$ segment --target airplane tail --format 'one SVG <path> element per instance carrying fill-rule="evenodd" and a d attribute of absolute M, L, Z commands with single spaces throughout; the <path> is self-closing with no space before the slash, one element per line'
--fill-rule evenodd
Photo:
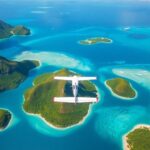
<path fill-rule="evenodd" d="M 54 102 L 58 102 L 69 103 L 91 103 L 98 102 L 98 98 L 86 97 L 55 97 L 54 100 Z"/>

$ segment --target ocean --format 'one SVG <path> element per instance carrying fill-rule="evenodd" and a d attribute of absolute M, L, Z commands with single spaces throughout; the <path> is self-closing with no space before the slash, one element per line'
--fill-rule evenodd
<path fill-rule="evenodd" d="M 20 1 L 2 1 L 0 5 L 0 19 L 12 25 L 17 25 L 21 24 L 31 29 L 32 35 L 22 37 L 16 36 L 0 41 L 0 55 L 13 60 L 36 59 L 40 60 L 43 65 L 31 71 L 28 78 L 17 88 L 6 92 L 0 93 L 0 108 L 5 108 L 11 111 L 13 115 L 13 119 L 8 129 L 0 133 L 0 150 L 30 150 L 34 149 L 39 150 L 90 150 L 94 149 L 107 150 L 123 150 L 122 137 L 132 129 L 136 124 L 150 124 L 150 88 L 148 80 L 150 76 L 150 22 L 148 14 L 150 14 L 149 3 L 144 2 L 130 3 L 120 2 L 116 3 L 92 2 L 66 1 Z M 99 77 L 95 83 L 99 89 L 100 99 L 99 103 L 92 105 L 90 114 L 82 124 L 66 130 L 58 130 L 48 126 L 44 121 L 37 117 L 29 115 L 24 112 L 22 107 L 23 103 L 23 94 L 26 89 L 32 86 L 33 79 L 42 73 L 55 71 L 64 67 L 80 73 L 86 76 L 93 75 Z M 124 69 L 127 69 L 125 78 L 129 80 L 138 93 L 137 99 L 131 100 L 123 100 L 113 96 L 109 90 L 104 85 L 105 80 L 122 75 L 118 73 Z M 80 45 L 78 41 L 97 36 L 112 38 L 113 42 L 108 44 Z M 143 76 L 138 76 L 136 68 L 140 72 L 143 70 L 147 71 L 146 75 L 143 71 Z M 115 73 L 114 69 L 118 70 Z"/>

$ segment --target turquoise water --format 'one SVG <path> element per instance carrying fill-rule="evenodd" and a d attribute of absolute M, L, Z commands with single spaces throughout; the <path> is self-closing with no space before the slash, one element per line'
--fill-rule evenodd
<path fill-rule="evenodd" d="M 27 80 L 16 89 L 5 92 L 0 94 L 0 108 L 5 108 L 10 110 L 13 114 L 13 118 L 12 123 L 6 131 L 0 133 L 0 146 L 2 150 L 24 150 L 28 149 L 47 150 L 57 150 L 61 149 L 70 150 L 85 149 L 89 150 L 93 149 L 110 150 L 122 150 L 122 136 L 130 130 L 136 125 L 140 123 L 150 124 L 150 118 L 148 114 L 150 113 L 150 88 L 147 82 L 150 77 L 150 53 L 149 49 L 150 45 L 150 21 L 147 15 L 150 11 L 148 5 L 143 3 L 129 4 L 105 4 L 101 3 L 69 2 L 60 1 L 62 2 L 23 2 L 19 3 L 7 2 L 1 2 L 0 9 L 0 18 L 13 25 L 22 24 L 32 29 L 32 35 L 27 37 L 14 37 L 0 41 L 0 55 L 14 60 L 37 59 L 41 61 L 41 67 L 31 71 Z M 87 76 L 92 75 L 98 76 L 98 80 L 95 82 L 99 90 L 100 98 L 100 102 L 92 106 L 90 114 L 83 124 L 64 130 L 58 130 L 48 126 L 40 118 L 25 114 L 22 108 L 23 100 L 23 92 L 28 88 L 32 86 L 32 82 L 36 76 L 46 72 L 54 71 L 62 67 L 66 67 Z M 121 72 L 125 68 L 130 70 L 125 76 L 132 84 L 138 92 L 138 97 L 130 101 L 120 99 L 112 96 L 110 91 L 104 85 L 105 80 L 118 76 L 113 70 L 118 68 Z M 85 46 L 78 44 L 79 41 L 85 39 L 97 36 L 104 36 L 112 39 L 114 43 L 108 44 L 98 44 L 90 46 Z M 149 72 L 145 75 L 136 75 L 137 71 L 133 69 L 140 69 L 139 74 L 143 70 Z M 135 75 L 131 78 L 130 73 L 131 69 Z M 8 9 L 11 13 L 6 13 Z"/>

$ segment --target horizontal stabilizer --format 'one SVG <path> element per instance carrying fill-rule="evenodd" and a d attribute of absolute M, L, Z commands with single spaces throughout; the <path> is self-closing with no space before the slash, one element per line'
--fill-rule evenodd
<path fill-rule="evenodd" d="M 97 98 L 87 97 L 76 97 L 78 98 L 72 97 L 55 97 L 54 100 L 54 102 L 58 102 L 71 103 L 91 103 L 96 102 L 99 100 Z"/>

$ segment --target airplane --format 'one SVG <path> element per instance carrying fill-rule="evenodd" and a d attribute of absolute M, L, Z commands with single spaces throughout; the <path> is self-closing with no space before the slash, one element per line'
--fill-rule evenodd
<path fill-rule="evenodd" d="M 95 80 L 98 78 L 94 77 L 83 77 L 77 76 L 67 77 L 61 76 L 57 76 L 53 78 L 56 80 L 61 80 L 72 81 L 72 86 L 73 96 L 75 97 L 54 97 L 54 102 L 58 102 L 71 103 L 89 103 L 98 102 L 98 98 L 90 97 L 78 97 L 78 87 L 79 81 L 90 80 Z"/>

